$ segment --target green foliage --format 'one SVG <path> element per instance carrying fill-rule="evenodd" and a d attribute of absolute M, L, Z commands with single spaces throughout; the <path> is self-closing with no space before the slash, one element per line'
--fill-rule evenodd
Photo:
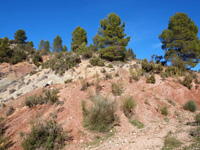
<path fill-rule="evenodd" d="M 87 90 L 87 89 L 89 86 L 89 84 L 86 78 L 85 78 L 80 81 L 81 83 L 81 89 L 79 90 L 83 91 Z"/>
<path fill-rule="evenodd" d="M 84 101 L 82 101 L 82 106 L 84 121 L 84 126 L 91 130 L 95 130 L 101 132 L 106 132 L 110 130 L 114 125 L 114 123 L 116 120 L 117 119 L 115 114 L 116 112 L 116 104 L 115 102 L 103 97 L 99 95 L 95 95 L 97 96 L 93 96 L 91 100 L 92 100 L 93 104 L 90 108 L 89 111 L 86 107 L 86 102 Z"/>
<path fill-rule="evenodd" d="M 131 59 L 135 59 L 136 58 L 136 54 L 133 52 L 132 48 L 129 48 L 127 52 L 127 58 L 131 60 Z"/>
<path fill-rule="evenodd" d="M 87 46 L 87 34 L 85 30 L 79 26 L 77 26 L 73 32 L 72 35 L 71 50 L 75 52 L 77 52 L 77 48 L 83 43 L 85 43 Z"/>
<path fill-rule="evenodd" d="M 21 29 L 20 29 L 13 35 L 15 35 L 14 38 L 15 38 L 15 42 L 18 44 L 26 44 L 26 41 L 27 39 L 25 31 Z"/>
<path fill-rule="evenodd" d="M 92 57 L 93 53 L 91 50 L 90 52 L 90 50 L 87 46 L 85 42 L 83 42 L 83 43 L 79 45 L 80 46 L 76 49 L 76 53 L 77 51 L 81 56 L 82 54 L 82 57 L 87 59 Z"/>
<path fill-rule="evenodd" d="M 111 61 L 114 60 L 124 60 L 124 59 L 126 56 L 126 51 L 127 53 L 126 46 L 127 46 L 129 41 L 130 41 L 130 37 L 126 37 L 125 39 L 126 34 L 124 32 L 125 23 L 124 21 L 121 25 L 121 20 L 119 16 L 118 16 L 114 13 L 110 13 L 107 17 L 100 21 L 101 27 L 102 28 L 99 28 L 97 35 L 93 38 L 94 44 L 98 46 L 101 57 Z"/>
<path fill-rule="evenodd" d="M 156 80 L 154 74 L 150 75 L 148 78 L 147 76 L 146 83 L 148 83 L 155 84 L 156 82 Z"/>
<path fill-rule="evenodd" d="M 1 117 L 0 120 L 0 148 L 1 150 L 5 150 L 8 149 L 9 141 L 8 142 L 8 137 L 4 136 L 5 131 L 6 129 L 5 125 L 5 121 L 4 118 Z"/>
<path fill-rule="evenodd" d="M 139 81 L 142 74 L 142 73 L 141 69 L 136 69 L 135 71 L 132 69 L 129 70 L 130 74 L 130 80 L 134 79 L 135 81 Z"/>
<path fill-rule="evenodd" d="M 137 105 L 135 100 L 134 100 L 132 96 L 126 96 L 123 101 L 122 108 L 124 112 L 125 116 L 129 118 L 130 117 L 133 115 L 133 111 L 136 107 L 136 105 Z"/>
<path fill-rule="evenodd" d="M 38 51 L 32 55 L 32 60 L 34 64 L 38 67 L 39 67 L 40 63 L 39 65 L 39 61 L 41 63 L 43 61 L 41 55 L 40 56 L 39 51 Z"/>
<path fill-rule="evenodd" d="M 21 62 L 25 60 L 26 60 L 27 56 L 27 55 L 24 50 L 13 49 L 13 53 L 11 58 L 10 59 L 9 63 L 14 64 L 18 64 L 16 63 Z"/>
<path fill-rule="evenodd" d="M 167 116 L 168 114 L 168 108 L 165 106 L 164 106 L 159 110 L 161 110 L 161 114 Z"/>
<path fill-rule="evenodd" d="M 48 40 L 46 41 L 45 42 L 42 38 L 38 47 L 39 52 L 40 50 L 41 55 L 48 55 L 46 54 L 50 53 L 50 44 Z"/>
<path fill-rule="evenodd" d="M 193 88 L 192 87 L 192 80 L 193 80 L 191 76 L 185 76 L 184 80 L 180 83 L 185 86 L 189 89 Z"/>
<path fill-rule="evenodd" d="M 57 102 L 58 100 L 57 91 L 58 93 L 58 91 L 54 89 L 52 90 L 45 90 L 45 97 L 44 97 L 41 95 L 37 96 L 33 96 L 27 97 L 25 101 L 25 105 L 29 107 L 30 108 L 37 106 L 35 105 L 40 105 L 45 104 L 49 102 L 51 105 Z"/>
<path fill-rule="evenodd" d="M 186 66 L 187 66 L 185 61 L 184 61 L 178 57 L 173 57 L 171 61 L 173 67 L 174 67 L 178 68 L 181 72 L 185 72 L 186 70 Z"/>
<path fill-rule="evenodd" d="M 170 66 L 168 67 L 167 67 L 165 71 L 165 75 L 168 77 L 180 76 L 184 75 L 184 71 L 183 73 L 179 68 Z"/>
<path fill-rule="evenodd" d="M 90 64 L 94 66 L 104 66 L 104 61 L 99 58 L 100 57 L 93 56 L 90 60 Z"/>
<path fill-rule="evenodd" d="M 188 103 L 187 101 L 183 107 L 185 110 L 190 110 L 188 111 L 195 112 L 197 108 L 197 107 L 196 103 L 192 100 L 189 100 Z"/>
<path fill-rule="evenodd" d="M 169 132 L 165 138 L 164 145 L 165 146 L 161 149 L 164 150 L 172 150 L 177 148 L 181 146 L 182 143 L 174 137 L 172 136 L 172 132 Z"/>
<path fill-rule="evenodd" d="M 200 123 L 200 113 L 198 113 L 197 115 L 196 113 L 195 119 L 197 123 Z"/>
<path fill-rule="evenodd" d="M 118 82 L 116 83 L 112 83 L 111 88 L 112 88 L 112 92 L 114 95 L 115 96 L 120 96 L 123 92 L 123 86 L 122 82 Z"/>
<path fill-rule="evenodd" d="M 72 79 L 68 79 L 63 82 L 66 84 L 68 84 L 72 82 Z"/>
<path fill-rule="evenodd" d="M 75 54 L 71 52 L 58 52 L 60 53 L 56 53 L 54 58 L 51 59 L 42 64 L 43 68 L 50 68 L 57 74 L 63 75 L 66 72 L 64 71 L 74 67 L 75 66 L 81 62 L 81 60 L 78 54 Z"/>
<path fill-rule="evenodd" d="M 27 40 L 26 45 L 32 47 L 33 49 L 34 46 L 33 41 L 28 41 Z"/>
<path fill-rule="evenodd" d="M 62 51 L 64 52 L 68 52 L 68 49 L 66 45 L 64 45 Z"/>
<path fill-rule="evenodd" d="M 162 44 L 162 49 L 165 50 L 165 59 L 170 62 L 173 57 L 177 57 L 182 60 L 186 63 L 187 67 L 195 67 L 198 62 L 199 62 L 200 56 L 200 51 L 199 53 L 200 47 L 200 42 L 198 36 L 197 38 L 198 32 L 198 28 L 188 15 L 184 13 L 177 13 L 169 19 L 168 29 L 165 29 L 159 37 L 163 45 Z"/>
<path fill-rule="evenodd" d="M 113 68 L 113 65 L 112 64 L 108 64 L 108 68 Z"/>
<path fill-rule="evenodd" d="M 156 65 L 155 66 L 154 71 L 156 74 L 160 74 L 163 70 L 163 66 L 160 64 Z"/>
<path fill-rule="evenodd" d="M 153 63 L 147 61 L 146 57 L 143 61 L 142 59 L 142 69 L 146 72 L 154 72 L 155 66 Z"/>
<path fill-rule="evenodd" d="M 137 127 L 139 129 L 143 128 L 144 126 L 144 124 L 137 119 L 130 119 L 130 121 L 129 119 L 130 123 Z"/>
<path fill-rule="evenodd" d="M 177 105 L 176 104 L 175 102 L 169 99 L 167 99 L 168 103 L 169 103 L 173 106 Z"/>
<path fill-rule="evenodd" d="M 54 37 L 53 44 L 53 52 L 61 52 L 63 48 L 62 44 L 62 40 L 60 36 L 58 34 L 55 39 Z"/>
<path fill-rule="evenodd" d="M 21 145 L 24 150 L 43 149 L 46 149 L 51 150 L 60 149 L 65 145 L 65 141 L 67 141 L 71 139 L 71 138 L 68 131 L 63 131 L 63 128 L 58 124 L 57 123 L 55 119 L 51 119 L 50 121 L 41 121 L 37 120 L 32 123 L 31 126 L 32 126 L 31 131 L 28 135 L 23 138 L 23 143 L 22 141 Z"/>

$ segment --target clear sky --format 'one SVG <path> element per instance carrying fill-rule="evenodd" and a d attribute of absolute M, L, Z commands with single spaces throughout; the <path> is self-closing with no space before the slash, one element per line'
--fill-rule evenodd
<path fill-rule="evenodd" d="M 41 39 L 49 40 L 52 45 L 54 38 L 58 35 L 62 36 L 63 44 L 67 45 L 69 50 L 71 46 L 71 34 L 77 26 L 81 26 L 86 30 L 88 39 L 88 46 L 92 41 L 92 37 L 94 37 L 100 26 L 100 20 L 107 16 L 109 13 L 113 12 L 120 16 L 122 21 L 125 21 L 126 26 L 125 29 L 125 33 L 132 38 L 131 39 L 127 48 L 131 47 L 139 59 L 147 58 L 150 60 L 152 54 L 162 55 L 163 51 L 161 48 L 161 43 L 157 36 L 163 32 L 163 30 L 167 28 L 169 18 L 177 12 L 185 12 L 194 22 L 200 29 L 200 0 L 31 0 L 0 0 L 0 39 L 6 36 L 10 39 L 14 39 L 14 33 L 19 29 L 24 29 L 29 40 L 34 42 L 36 50 Z M 196 69 L 200 69 L 200 64 L 195 68 Z"/>

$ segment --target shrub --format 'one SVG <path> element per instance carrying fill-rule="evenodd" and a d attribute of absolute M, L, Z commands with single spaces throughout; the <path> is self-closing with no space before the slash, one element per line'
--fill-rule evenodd
<path fill-rule="evenodd" d="M 137 127 L 139 129 L 143 128 L 144 126 L 144 124 L 137 119 L 131 120 L 133 119 L 128 120 L 130 121 L 130 123 Z"/>
<path fill-rule="evenodd" d="M 53 104 L 57 102 L 58 100 L 58 96 L 57 95 L 58 91 L 55 89 L 51 90 L 45 90 L 45 97 L 46 95 L 45 99 L 47 99 L 47 101 L 51 104 Z"/>
<path fill-rule="evenodd" d="M 1 117 L 0 120 L 0 148 L 1 150 L 5 150 L 8 149 L 9 141 L 8 142 L 8 137 L 4 136 L 5 131 L 6 127 L 5 126 L 5 122 L 4 118 Z"/>
<path fill-rule="evenodd" d="M 189 89 L 193 88 L 192 87 L 192 79 L 193 81 L 192 77 L 188 76 L 187 75 L 181 83 L 181 84 L 185 86 Z"/>
<path fill-rule="evenodd" d="M 6 112 L 6 116 L 9 116 L 14 113 L 15 110 L 11 105 L 8 110 Z"/>
<path fill-rule="evenodd" d="M 115 114 L 116 112 L 116 104 L 113 100 L 113 102 L 99 95 L 95 95 L 97 96 L 93 96 L 91 100 L 92 100 L 93 104 L 90 108 L 91 109 L 87 110 L 85 101 L 82 101 L 82 106 L 84 121 L 84 126 L 89 129 L 91 130 L 95 130 L 101 132 L 106 132 L 110 130 L 114 125 L 114 123 L 116 120 L 117 119 Z"/>
<path fill-rule="evenodd" d="M 68 79 L 63 82 L 66 84 L 68 84 L 72 82 L 72 79 Z"/>
<path fill-rule="evenodd" d="M 161 110 L 161 114 L 167 116 L 168 114 L 168 110 L 166 106 L 163 107 L 159 110 Z"/>
<path fill-rule="evenodd" d="M 99 74 L 96 74 L 95 83 L 95 90 L 97 94 L 100 92 L 101 88 L 100 84 L 101 78 L 100 80 Z"/>
<path fill-rule="evenodd" d="M 186 110 L 188 110 L 192 112 L 195 112 L 197 108 L 197 107 L 196 103 L 192 100 L 190 100 L 187 102 L 186 103 L 183 108 Z"/>
<path fill-rule="evenodd" d="M 160 64 L 159 64 L 155 66 L 155 72 L 156 74 L 160 74 L 163 70 L 163 66 Z"/>
<path fill-rule="evenodd" d="M 112 89 L 112 93 L 116 96 L 120 96 L 122 94 L 123 90 L 123 86 L 121 82 L 116 82 L 118 83 L 112 83 L 111 87 Z"/>
<path fill-rule="evenodd" d="M 196 113 L 195 119 L 197 123 L 200 123 L 200 113 L 198 113 L 197 115 Z"/>
<path fill-rule="evenodd" d="M 170 66 L 166 68 L 165 73 L 167 77 L 181 76 L 184 75 L 184 72 L 179 69 L 180 68 Z"/>
<path fill-rule="evenodd" d="M 113 68 L 113 65 L 112 64 L 108 64 L 108 68 Z"/>
<path fill-rule="evenodd" d="M 164 144 L 164 148 L 163 146 L 162 150 L 170 150 L 180 147 L 182 143 L 174 137 L 173 137 L 171 132 L 169 132 L 165 138 Z"/>
<path fill-rule="evenodd" d="M 177 104 L 173 101 L 169 99 L 167 99 L 168 103 L 169 103 L 174 106 Z"/>
<path fill-rule="evenodd" d="M 104 66 L 104 64 L 103 60 L 102 60 L 98 57 L 95 56 L 90 59 L 90 64 L 94 66 Z"/>
<path fill-rule="evenodd" d="M 142 74 L 141 69 L 136 69 L 134 72 L 133 69 L 131 69 L 129 70 L 130 74 L 130 79 L 134 79 L 135 81 L 139 81 Z"/>
<path fill-rule="evenodd" d="M 154 64 L 147 61 L 147 59 L 143 59 L 145 60 L 142 60 L 142 69 L 146 72 L 153 72 L 155 68 L 155 65 Z"/>
<path fill-rule="evenodd" d="M 105 77 L 106 80 L 111 79 L 112 79 L 112 75 L 110 74 L 106 74 Z"/>
<path fill-rule="evenodd" d="M 123 101 L 122 108 L 126 117 L 128 117 L 128 118 L 132 116 L 133 111 L 136 107 L 136 105 L 137 105 L 135 100 L 134 100 L 132 96 L 126 96 Z"/>
<path fill-rule="evenodd" d="M 33 54 L 32 59 L 33 62 L 38 68 L 39 66 L 42 61 L 43 61 L 41 55 L 40 56 L 39 52 L 35 52 L 37 53 Z M 39 63 L 39 62 L 40 62 L 40 63 Z"/>
<path fill-rule="evenodd" d="M 156 80 L 154 74 L 153 74 L 146 79 L 146 83 L 148 83 L 155 84 Z"/>
<path fill-rule="evenodd" d="M 190 135 L 199 139 L 200 135 L 200 126 L 197 126 L 197 128 L 191 131 Z M 200 147 L 196 148 L 197 149 Z M 200 141 L 199 140 L 199 142 L 200 142 Z"/>
<path fill-rule="evenodd" d="M 42 67 L 45 68 L 51 68 L 54 72 L 55 70 L 55 74 L 58 74 L 63 75 L 65 72 L 67 70 L 74 67 L 75 66 L 81 62 L 80 56 L 79 55 L 72 52 L 59 52 L 54 55 L 56 56 L 42 64 Z"/>
<path fill-rule="evenodd" d="M 36 96 L 31 96 L 27 98 L 26 97 L 25 104 L 25 105 L 29 107 L 29 108 L 36 107 L 34 106 L 44 104 L 48 102 L 51 104 L 51 105 L 57 102 L 58 100 L 57 92 L 59 92 L 55 89 L 51 90 L 45 90 L 45 97 L 42 97 L 42 95 Z"/>
<path fill-rule="evenodd" d="M 81 89 L 79 90 L 83 91 L 87 90 L 88 86 L 89 88 L 89 83 L 88 83 L 86 78 L 84 79 L 83 79 L 79 82 L 81 82 Z"/>
<path fill-rule="evenodd" d="M 104 67 L 101 71 L 101 73 L 106 73 L 106 71 Z"/>
<path fill-rule="evenodd" d="M 28 135 L 23 138 L 23 143 L 22 141 L 21 145 L 24 150 L 41 149 L 47 149 L 49 150 L 60 149 L 65 145 L 65 141 L 67 141 L 71 139 L 71 138 L 68 131 L 63 131 L 63 128 L 53 119 L 49 121 L 37 121 L 33 122 L 31 131 Z"/>

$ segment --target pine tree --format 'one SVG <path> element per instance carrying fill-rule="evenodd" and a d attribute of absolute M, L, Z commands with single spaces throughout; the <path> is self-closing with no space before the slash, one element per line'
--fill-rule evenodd
<path fill-rule="evenodd" d="M 34 46 L 33 42 L 31 40 L 30 42 L 28 41 L 27 40 L 26 45 L 27 45 L 33 48 Z"/>
<path fill-rule="evenodd" d="M 48 40 L 44 42 L 44 51 L 47 53 L 51 52 L 50 51 L 50 44 Z"/>
<path fill-rule="evenodd" d="M 110 13 L 107 17 L 100 21 L 101 27 L 102 28 L 99 28 L 97 35 L 93 38 L 94 44 L 97 45 L 101 57 L 112 61 L 113 60 L 124 60 L 127 51 L 126 49 L 126 45 L 127 47 L 129 40 L 130 42 L 130 37 L 126 37 L 125 39 L 126 34 L 124 33 L 125 29 L 124 30 L 125 24 L 125 22 L 124 21 L 121 25 L 121 18 L 114 13 Z"/>
<path fill-rule="evenodd" d="M 64 52 L 68 52 L 68 49 L 66 45 L 64 45 L 62 51 Z"/>
<path fill-rule="evenodd" d="M 15 42 L 18 44 L 26 44 L 26 41 L 27 39 L 25 31 L 21 29 L 20 29 L 13 35 L 15 35 L 14 38 L 15 38 Z"/>
<path fill-rule="evenodd" d="M 58 34 L 55 39 L 54 37 L 53 46 L 53 52 L 58 52 L 62 51 L 63 47 L 62 44 L 62 40 L 60 36 Z"/>
<path fill-rule="evenodd" d="M 198 28 L 188 15 L 184 13 L 176 13 L 175 15 L 171 17 L 169 21 L 168 28 L 163 31 L 159 36 L 160 41 L 161 39 L 162 45 L 162 49 L 165 50 L 165 56 L 164 56 L 167 61 L 171 61 L 174 59 L 178 59 L 184 61 L 186 64 L 187 68 L 191 68 L 196 66 L 200 59 L 200 41 L 198 37 L 197 38 L 198 32 Z"/>
<path fill-rule="evenodd" d="M 77 48 L 84 42 L 87 46 L 87 34 L 85 30 L 79 26 L 77 27 L 76 27 L 72 34 L 72 35 L 71 50 L 75 52 L 77 52 Z"/>
<path fill-rule="evenodd" d="M 41 39 L 40 44 L 38 46 L 38 50 L 43 50 L 44 48 L 44 41 L 45 40 Z"/>

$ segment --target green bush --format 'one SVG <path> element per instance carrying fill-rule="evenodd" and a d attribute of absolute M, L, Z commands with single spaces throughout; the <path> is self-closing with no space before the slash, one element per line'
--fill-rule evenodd
<path fill-rule="evenodd" d="M 147 61 L 147 59 L 143 59 L 145 60 L 142 60 L 142 69 L 146 72 L 154 72 L 155 66 L 154 64 Z"/>
<path fill-rule="evenodd" d="M 166 76 L 169 77 L 181 76 L 184 75 L 184 72 L 179 69 L 180 68 L 170 66 L 166 68 L 165 73 Z"/>
<path fill-rule="evenodd" d="M 168 108 L 165 106 L 164 106 L 159 110 L 161 110 L 161 114 L 167 116 L 168 114 Z"/>
<path fill-rule="evenodd" d="M 112 89 L 112 93 L 116 96 L 120 96 L 122 94 L 123 90 L 123 84 L 120 82 L 116 82 L 118 83 L 112 83 L 111 87 Z"/>
<path fill-rule="evenodd" d="M 197 108 L 197 107 L 196 103 L 192 100 L 190 100 L 187 102 L 186 103 L 183 108 L 186 110 L 188 110 L 192 112 L 195 112 Z"/>
<path fill-rule="evenodd" d="M 41 95 L 37 96 L 33 96 L 27 97 L 25 101 L 25 105 L 29 107 L 30 108 L 37 106 L 35 105 L 40 105 L 45 104 L 49 102 L 51 104 L 53 104 L 57 102 L 58 100 L 57 92 L 59 92 L 55 89 L 51 90 L 47 90 L 43 91 L 45 92 L 45 97 L 44 97 Z"/>
<path fill-rule="evenodd" d="M 68 84 L 72 82 L 72 79 L 68 79 L 63 82 L 66 84 Z"/>
<path fill-rule="evenodd" d="M 192 87 L 192 80 L 193 80 L 191 76 L 186 76 L 182 82 L 180 83 L 185 86 L 189 89 L 193 88 Z"/>
<path fill-rule="evenodd" d="M 142 74 L 142 73 L 141 69 L 136 69 L 134 72 L 133 69 L 131 69 L 129 70 L 130 74 L 130 79 L 134 79 L 135 81 L 139 81 Z"/>
<path fill-rule="evenodd" d="M 146 79 L 146 83 L 148 83 L 155 84 L 156 82 L 156 80 L 154 74 L 153 74 Z"/>
<path fill-rule="evenodd" d="M 173 137 L 171 132 L 169 132 L 165 138 L 164 144 L 164 148 L 163 146 L 162 150 L 172 150 L 177 148 L 181 146 L 182 143 L 174 137 Z"/>
<path fill-rule="evenodd" d="M 160 74 L 163 70 L 163 66 L 161 64 L 157 64 L 159 65 L 156 65 L 154 70 L 156 74 Z"/>
<path fill-rule="evenodd" d="M 0 120 L 0 150 L 4 150 L 8 149 L 9 141 L 8 142 L 8 138 L 9 137 L 5 136 L 4 135 L 6 129 L 5 125 L 5 121 L 4 118 L 1 117 Z"/>
<path fill-rule="evenodd" d="M 114 121 L 115 122 L 117 118 L 115 114 L 116 112 L 116 104 L 113 100 L 113 102 L 99 95 L 95 95 L 97 96 L 93 96 L 91 100 L 92 100 L 93 104 L 90 108 L 89 111 L 86 107 L 86 102 L 84 101 L 82 101 L 82 108 L 84 120 L 84 126 L 89 129 L 91 130 L 95 130 L 101 132 L 106 132 L 110 130 L 114 125 Z"/>
<path fill-rule="evenodd" d="M 32 59 L 33 62 L 38 68 L 41 62 L 43 61 L 41 56 L 38 51 L 37 52 L 33 54 Z M 39 62 L 40 62 L 40 63 L 39 63 Z"/>
<path fill-rule="evenodd" d="M 42 64 L 42 67 L 45 68 L 51 68 L 54 72 L 55 70 L 55 74 L 58 74 L 63 75 L 65 72 L 67 70 L 74 67 L 75 66 L 81 62 L 80 56 L 79 55 L 72 52 L 59 52 L 54 55 L 56 56 Z"/>
<path fill-rule="evenodd" d="M 53 119 L 49 121 L 37 121 L 33 122 L 31 130 L 32 131 L 23 138 L 23 143 L 22 141 L 21 145 L 24 150 L 43 149 L 46 149 L 51 150 L 60 149 L 65 145 L 65 141 L 67 141 L 71 139 L 71 138 L 68 131 L 63 131 L 63 128 Z"/>
<path fill-rule="evenodd" d="M 200 113 L 198 113 L 197 115 L 196 113 L 195 119 L 197 123 L 200 123 Z"/>
<path fill-rule="evenodd" d="M 123 101 L 122 108 L 126 117 L 128 117 L 128 118 L 132 116 L 133 112 L 133 111 L 136 107 L 136 105 L 137 105 L 135 100 L 134 100 L 132 96 L 126 96 Z"/>
<path fill-rule="evenodd" d="M 104 61 L 99 58 L 100 57 L 92 56 L 94 57 L 90 58 L 90 64 L 94 66 L 104 66 Z"/>
<path fill-rule="evenodd" d="M 113 65 L 112 64 L 108 64 L 108 68 L 113 68 Z"/>

